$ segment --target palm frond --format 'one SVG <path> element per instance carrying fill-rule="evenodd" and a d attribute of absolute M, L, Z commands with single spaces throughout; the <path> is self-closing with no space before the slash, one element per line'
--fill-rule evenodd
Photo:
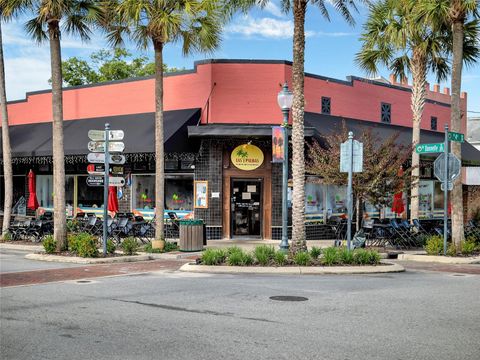
<path fill-rule="evenodd" d="M 38 43 L 42 43 L 44 41 L 48 40 L 48 37 L 44 27 L 44 22 L 42 22 L 38 17 L 27 21 L 25 24 L 25 29 L 27 33 L 31 36 L 34 41 Z"/>

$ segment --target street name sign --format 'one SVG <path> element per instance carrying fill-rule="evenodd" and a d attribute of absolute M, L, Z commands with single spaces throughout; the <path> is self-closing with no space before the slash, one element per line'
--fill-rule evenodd
<path fill-rule="evenodd" d="M 93 163 L 98 163 L 102 164 L 105 163 L 105 154 L 103 153 L 88 153 L 87 158 L 88 162 Z M 125 164 L 126 160 L 125 156 L 124 155 L 116 154 L 110 154 L 109 159 L 110 157 L 110 159 L 109 163 L 113 165 L 121 165 Z"/>
<path fill-rule="evenodd" d="M 435 153 L 444 152 L 444 143 L 433 143 L 431 144 L 420 144 L 416 145 L 416 151 L 418 154 L 429 153 Z"/>
<path fill-rule="evenodd" d="M 464 141 L 464 134 L 460 133 L 452 132 L 448 132 L 448 139 L 449 141 L 453 141 L 463 143 Z"/>
<path fill-rule="evenodd" d="M 86 182 L 88 186 L 97 187 L 103 187 L 104 185 L 104 177 L 102 176 L 88 176 L 86 180 Z"/>
<path fill-rule="evenodd" d="M 89 151 L 101 153 L 105 151 L 105 142 L 103 141 L 91 141 L 88 143 L 88 147 Z M 111 152 L 122 152 L 125 148 L 125 146 L 123 142 L 109 142 L 109 147 L 108 151 Z"/>
<path fill-rule="evenodd" d="M 125 179 L 122 177 L 110 177 L 109 180 L 109 186 L 123 187 L 125 184 Z"/>
<path fill-rule="evenodd" d="M 352 172 L 363 172 L 363 143 L 353 139 L 353 167 Z M 347 141 L 341 144 L 340 165 L 340 172 L 348 172 L 350 156 L 349 151 L 349 142 Z"/>
<path fill-rule="evenodd" d="M 89 130 L 88 135 L 89 138 L 94 141 L 104 141 L 105 139 L 105 131 L 103 130 Z M 109 140 L 117 141 L 119 140 L 123 140 L 124 136 L 124 131 L 122 130 L 110 130 L 109 133 Z"/>
<path fill-rule="evenodd" d="M 454 154 L 450 153 L 448 155 L 448 177 L 447 181 L 452 182 L 460 175 L 461 169 L 461 162 Z M 441 153 L 434 162 L 434 174 L 437 178 L 439 180 L 443 182 L 445 179 L 445 153 Z"/>

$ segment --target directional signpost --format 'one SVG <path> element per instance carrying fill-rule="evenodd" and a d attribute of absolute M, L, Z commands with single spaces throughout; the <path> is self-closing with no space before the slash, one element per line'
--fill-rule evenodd
<path fill-rule="evenodd" d="M 353 132 L 349 132 L 347 141 L 341 144 L 340 169 L 341 172 L 348 172 L 347 206 L 348 217 L 347 224 L 347 248 L 351 249 L 351 221 L 353 213 L 352 190 L 352 184 L 353 172 L 363 172 L 363 143 L 353 139 Z"/>
<path fill-rule="evenodd" d="M 464 141 L 464 134 L 460 133 L 452 132 L 448 132 L 448 139 L 449 141 L 453 141 L 463 143 Z"/>
<path fill-rule="evenodd" d="M 87 186 L 104 186 L 104 203 L 103 226 L 103 253 L 106 257 L 108 206 L 108 190 L 109 186 L 114 186 L 121 187 L 125 185 L 125 179 L 122 177 L 111 177 L 110 174 L 117 175 L 123 175 L 123 167 L 119 166 L 125 163 L 125 156 L 120 154 L 110 154 L 110 152 L 117 153 L 122 153 L 125 148 L 123 141 L 124 135 L 123 130 L 110 130 L 110 125 L 106 122 L 104 130 L 89 130 L 88 135 L 91 141 L 87 144 L 90 152 L 87 157 L 88 161 L 92 163 L 87 166 L 87 171 L 90 175 L 87 178 Z M 110 170 L 110 164 L 116 165 Z"/>

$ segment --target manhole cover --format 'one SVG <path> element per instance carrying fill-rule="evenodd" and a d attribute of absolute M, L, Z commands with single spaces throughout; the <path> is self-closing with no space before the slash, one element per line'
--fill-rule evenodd
<path fill-rule="evenodd" d="M 90 283 L 93 281 L 87 280 L 79 280 L 75 282 L 78 283 L 83 284 L 86 283 Z"/>
<path fill-rule="evenodd" d="M 274 296 L 270 297 L 271 300 L 282 301 L 288 301 L 292 302 L 299 301 L 306 301 L 309 299 L 305 297 L 295 296 Z"/>

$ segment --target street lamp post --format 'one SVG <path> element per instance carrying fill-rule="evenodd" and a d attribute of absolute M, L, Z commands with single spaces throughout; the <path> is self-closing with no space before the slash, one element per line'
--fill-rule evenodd
<path fill-rule="evenodd" d="M 282 188 L 282 239 L 279 247 L 283 250 L 288 250 L 289 246 L 288 241 L 288 205 L 287 201 L 288 191 L 288 119 L 293 100 L 293 94 L 289 91 L 287 82 L 285 83 L 281 91 L 278 93 L 277 100 L 283 114 L 284 139 L 283 150 L 283 165 Z"/>

